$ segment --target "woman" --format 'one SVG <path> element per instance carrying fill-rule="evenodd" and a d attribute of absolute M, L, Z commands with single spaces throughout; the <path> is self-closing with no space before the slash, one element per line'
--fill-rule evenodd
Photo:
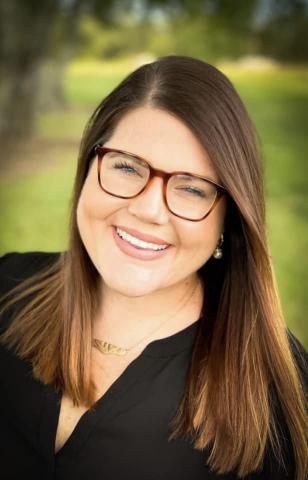
<path fill-rule="evenodd" d="M 7 253 L 1 260 L 3 306 L 1 338 L 2 432 L 2 467 L 7 479 L 29 473 L 29 478 L 154 479 L 304 479 L 307 469 L 305 388 L 307 354 L 286 326 L 281 315 L 266 238 L 262 169 L 254 129 L 243 104 L 229 80 L 220 71 L 200 60 L 183 56 L 165 56 L 134 71 L 105 98 L 91 117 L 82 141 L 72 201 L 69 246 L 64 253 Z"/>

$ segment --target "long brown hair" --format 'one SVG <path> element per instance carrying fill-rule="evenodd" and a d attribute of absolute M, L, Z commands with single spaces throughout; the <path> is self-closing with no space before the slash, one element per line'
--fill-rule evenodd
<path fill-rule="evenodd" d="M 97 306 L 99 276 L 86 251 L 79 235 L 76 220 L 77 203 L 93 156 L 93 148 L 98 142 L 103 143 L 110 137 L 120 118 L 131 109 L 146 105 L 160 108 L 175 115 L 189 127 L 207 151 L 223 184 L 228 192 L 228 204 L 225 228 L 224 257 L 218 262 L 211 259 L 197 272 L 203 277 L 207 292 L 202 312 L 202 322 L 196 338 L 184 394 L 173 422 L 171 438 L 188 434 L 192 436 L 197 449 L 211 448 L 207 464 L 221 474 L 236 469 L 241 478 L 261 466 L 268 440 L 278 456 L 282 448 L 273 409 L 274 398 L 283 415 L 292 441 L 298 480 L 303 480 L 307 469 L 307 455 L 305 429 L 307 424 L 304 387 L 293 356 L 279 302 L 266 238 L 263 176 L 259 143 L 253 126 L 242 102 L 230 81 L 216 68 L 200 60 L 184 56 L 165 56 L 152 63 L 141 66 L 125 78 L 101 103 L 90 118 L 82 140 L 72 199 L 68 249 L 53 264 L 18 286 L 6 306 L 23 299 L 23 306 L 16 315 L 14 321 L 2 336 L 1 342 L 21 357 L 31 360 L 35 377 L 44 383 L 50 383 L 61 390 L 65 390 L 75 404 L 94 405 L 94 388 L 90 370 L 92 323 Z"/>

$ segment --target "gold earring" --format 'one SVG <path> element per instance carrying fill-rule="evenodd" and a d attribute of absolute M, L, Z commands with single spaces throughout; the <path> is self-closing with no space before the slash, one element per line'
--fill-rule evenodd
<path fill-rule="evenodd" d="M 221 234 L 220 239 L 217 246 L 216 247 L 214 251 L 213 256 L 216 259 L 221 259 L 223 255 L 222 245 L 224 238 L 223 234 Z"/>

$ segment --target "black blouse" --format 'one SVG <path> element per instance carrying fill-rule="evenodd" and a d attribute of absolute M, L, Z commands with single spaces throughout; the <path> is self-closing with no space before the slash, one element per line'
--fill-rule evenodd
<path fill-rule="evenodd" d="M 168 423 L 175 413 L 185 385 L 185 378 L 195 338 L 201 319 L 169 337 L 151 342 L 120 376 L 97 402 L 94 410 L 84 413 L 64 446 L 55 454 L 55 438 L 60 409 L 61 395 L 51 386 L 44 385 L 34 379 L 30 362 L 19 359 L 0 345 L 0 478 L 4 479 L 111 480 L 205 480 L 214 479 L 229 480 L 238 478 L 236 474 L 220 475 L 213 473 L 206 464 L 206 453 L 195 450 L 192 443 L 186 439 L 179 439 L 168 442 Z M 59 253 L 30 252 L 26 253 L 10 253 L 0 257 L 0 295 L 9 290 L 20 281 L 57 258 Z M 262 470 L 245 477 L 248 480 L 283 480 L 295 478 L 293 452 L 289 437 L 286 431 L 285 456 L 285 469 L 279 464 L 270 448 L 267 449 Z M 303 376 L 307 382 L 307 354 L 296 338 L 288 331 L 293 352 Z M 13 316 L 12 312 L 4 315 L 0 323 L 0 333 L 6 329 Z"/>

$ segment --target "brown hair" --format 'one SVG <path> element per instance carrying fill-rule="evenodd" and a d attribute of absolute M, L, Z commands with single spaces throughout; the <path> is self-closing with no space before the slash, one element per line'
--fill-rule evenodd
<path fill-rule="evenodd" d="M 276 453 L 282 457 L 278 423 L 274 415 L 274 398 L 282 413 L 292 440 L 298 480 L 303 480 L 307 469 L 307 456 L 305 430 L 306 414 L 304 389 L 290 346 L 278 299 L 266 237 L 263 175 L 256 133 L 242 102 L 230 81 L 216 68 L 200 60 L 184 56 L 165 56 L 152 63 L 141 66 L 125 78 L 101 103 L 90 118 L 82 140 L 71 208 L 69 247 L 60 256 L 57 262 L 18 286 L 9 304 L 28 297 L 12 324 L 2 336 L 1 342 L 15 351 L 18 356 L 32 360 L 34 376 L 44 383 L 50 383 L 66 391 L 76 404 L 94 405 L 94 387 L 90 372 L 92 321 L 97 305 L 99 275 L 92 263 L 79 236 L 76 220 L 77 204 L 93 153 L 94 144 L 106 142 L 120 118 L 131 109 L 146 105 L 160 108 L 175 115 L 189 127 L 207 151 L 228 193 L 228 200 L 223 259 L 218 262 L 211 259 L 199 270 L 207 289 L 207 299 L 203 307 L 203 319 L 196 338 L 184 395 L 172 423 L 173 431 L 171 438 L 187 434 L 193 436 L 195 449 L 211 448 L 207 464 L 220 474 L 237 468 L 240 478 L 261 467 L 268 439 Z"/>

